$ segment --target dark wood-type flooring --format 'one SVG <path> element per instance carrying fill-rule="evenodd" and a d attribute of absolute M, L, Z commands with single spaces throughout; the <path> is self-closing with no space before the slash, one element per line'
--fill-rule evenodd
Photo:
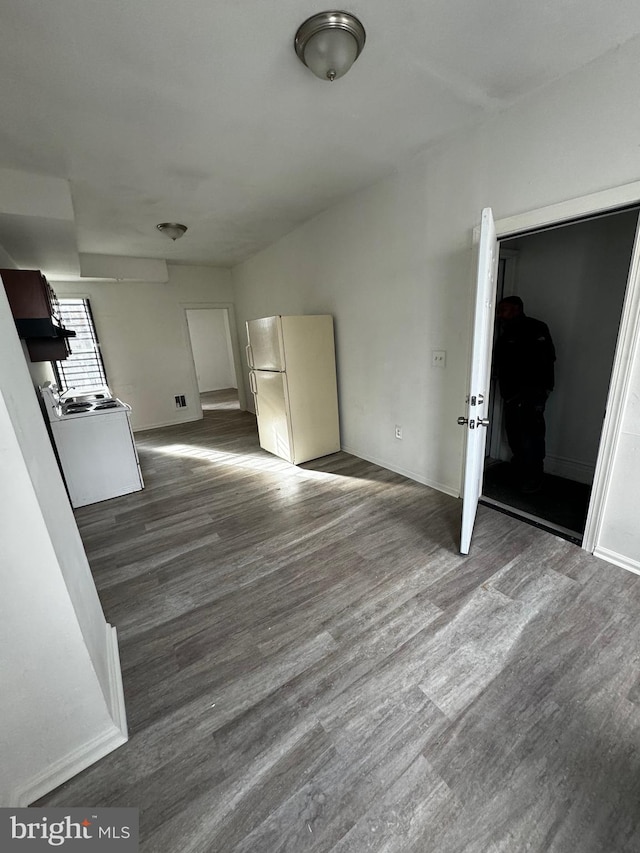
<path fill-rule="evenodd" d="M 204 421 L 137 434 L 146 490 L 82 509 L 76 515 L 107 617 L 118 629 L 130 731 L 130 742 L 42 800 L 41 804 L 68 806 L 127 806 L 140 808 L 142 852 L 299 853 L 303 851 L 415 853 L 638 853 L 640 842 L 640 578 L 591 557 L 569 542 L 482 506 L 471 556 L 457 553 L 460 502 L 343 452 L 294 468 L 258 449 L 254 417 L 237 409 L 225 393 L 210 396 Z"/>

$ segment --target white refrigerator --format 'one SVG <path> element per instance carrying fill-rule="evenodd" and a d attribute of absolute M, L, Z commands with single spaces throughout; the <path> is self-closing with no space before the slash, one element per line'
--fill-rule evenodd
<path fill-rule="evenodd" d="M 331 315 L 278 316 L 247 321 L 247 355 L 250 385 L 254 398 L 260 445 L 264 449 L 294 464 L 340 451 L 340 444 L 333 322 Z"/>

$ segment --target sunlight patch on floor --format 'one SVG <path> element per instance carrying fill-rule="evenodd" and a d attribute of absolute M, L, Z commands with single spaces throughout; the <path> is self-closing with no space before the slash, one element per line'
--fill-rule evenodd
<path fill-rule="evenodd" d="M 304 468 L 291 464 L 272 455 L 265 456 L 261 450 L 254 454 L 238 453 L 231 451 L 219 451 L 191 444 L 174 443 L 155 447 L 150 450 L 161 454 L 178 458 L 188 458 L 201 463 L 251 469 L 264 472 L 273 471 L 283 476 L 309 480 L 359 483 L 359 487 L 379 488 L 383 484 L 389 495 L 421 487 L 418 483 L 409 480 L 397 483 L 362 477 L 357 474 L 349 474 Z"/>
<path fill-rule="evenodd" d="M 252 455 L 227 451 L 217 451 L 209 448 L 186 444 L 173 444 L 155 447 L 152 451 L 167 455 L 182 458 L 186 457 L 201 461 L 208 461 L 212 463 L 254 468 L 258 470 L 267 470 L 275 467 L 273 458 L 264 458 Z"/>
<path fill-rule="evenodd" d="M 262 471 L 276 471 L 281 474 L 300 477 L 304 479 L 318 480 L 353 479 L 347 475 L 324 471 L 308 470 L 291 464 L 272 456 L 257 455 L 227 451 L 218 451 L 203 447 L 187 444 L 172 444 L 152 448 L 154 452 L 181 458 L 190 458 L 197 461 L 247 468 Z"/>
<path fill-rule="evenodd" d="M 203 410 L 203 411 L 224 410 L 235 410 L 240 411 L 239 401 L 235 401 L 212 403 L 208 403 L 203 401 L 201 405 Z"/>

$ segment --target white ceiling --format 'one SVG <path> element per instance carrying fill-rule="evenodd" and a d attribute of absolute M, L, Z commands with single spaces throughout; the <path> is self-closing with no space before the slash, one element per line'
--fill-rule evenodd
<path fill-rule="evenodd" d="M 0 31 L 0 168 L 69 181 L 74 219 L 49 220 L 35 204 L 26 214 L 0 205 L 0 243 L 20 266 L 38 265 L 52 277 L 79 274 L 77 252 L 229 266 L 247 257 L 350 192 L 377 179 L 420 148 L 600 56 L 640 33 L 640 4 L 635 0 L 388 0 L 356 0 L 345 7 L 361 19 L 368 34 L 365 49 L 349 73 L 333 84 L 316 79 L 298 60 L 292 47 L 296 29 L 305 18 L 328 7 L 309 0 L 28 0 L 3 0 Z M 181 240 L 171 244 L 154 226 L 166 220 L 184 222 L 189 230 Z"/>

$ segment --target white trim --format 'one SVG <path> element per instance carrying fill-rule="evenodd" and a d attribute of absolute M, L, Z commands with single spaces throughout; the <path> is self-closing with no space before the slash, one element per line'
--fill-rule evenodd
<path fill-rule="evenodd" d="M 636 236 L 611 377 L 609 396 L 594 476 L 593 486 L 582 546 L 584 550 L 592 552 L 596 549 L 603 522 L 607 498 L 612 476 L 613 461 L 620 434 L 624 405 L 633 367 L 633 355 L 637 349 L 640 337 L 640 242 L 636 231 Z M 640 203 L 640 182 L 634 182 L 495 221 L 498 240 L 546 227 L 556 226 L 568 221 L 593 214 L 601 213 Z"/>
<path fill-rule="evenodd" d="M 221 309 L 227 311 L 233 356 L 233 365 L 236 377 L 238 396 L 241 410 L 248 410 L 247 397 L 243 372 L 236 316 L 234 303 L 228 302 L 179 302 L 183 309 L 184 323 L 184 330 L 193 362 L 193 356 L 186 312 L 188 310 L 211 309 Z M 193 368 L 193 375 L 195 380 L 195 362 Z"/>
<path fill-rule="evenodd" d="M 621 434 L 625 407 L 635 358 L 640 338 L 640 236 L 637 228 L 615 353 L 605 416 L 594 477 L 593 490 L 586 522 L 584 548 L 592 552 L 597 547 L 601 532 L 613 471 L 613 465 Z"/>
<path fill-rule="evenodd" d="M 199 420 L 203 419 L 203 412 L 201 408 L 195 416 L 183 419 L 150 424 L 146 425 L 140 425 L 132 426 L 132 430 L 134 434 L 143 431 L 156 429 L 169 426 L 175 426 L 179 424 L 195 422 Z M 183 407 L 180 411 L 186 411 Z"/>
<path fill-rule="evenodd" d="M 595 557 L 599 558 L 607 562 L 617 566 L 635 574 L 640 576 L 640 562 L 631 559 L 618 553 L 602 547 L 596 547 L 593 553 Z"/>
<path fill-rule="evenodd" d="M 360 452 L 350 448 L 346 445 L 342 445 L 341 450 L 351 455 L 364 460 L 401 475 L 411 480 L 422 484 L 455 498 L 460 498 L 460 491 L 444 484 L 429 480 L 420 475 L 415 472 L 391 464 L 387 461 L 372 456 L 364 455 Z"/>
<path fill-rule="evenodd" d="M 107 701 L 112 719 L 124 737 L 128 738 L 126 711 L 116 627 L 106 622 L 106 642 L 109 682 L 109 694 Z"/>
<path fill-rule="evenodd" d="M 53 790 L 128 741 L 125 701 L 118 648 L 116 628 L 106 622 L 106 644 L 109 682 L 108 687 L 108 694 L 105 698 L 113 724 L 109 729 L 66 755 L 27 782 L 17 793 L 15 800 L 18 807 L 26 807 L 39 798 Z"/>
<path fill-rule="evenodd" d="M 489 456 L 495 459 L 510 459 L 511 455 L 502 426 L 504 422 L 503 417 L 503 401 L 496 378 L 490 378 L 490 395 L 492 395 L 492 404 L 489 416 L 491 421 L 490 427 Z M 515 294 L 517 264 L 519 251 L 515 249 L 506 249 L 499 245 L 498 260 L 505 260 L 502 297 Z M 498 296 L 496 287 L 496 308 Z M 492 355 L 492 367 L 493 365 L 493 353 Z"/>
<path fill-rule="evenodd" d="M 592 214 L 615 210 L 622 207 L 640 202 L 640 181 L 639 181 L 558 203 L 495 221 L 498 239 L 502 239 L 531 230 L 555 226 L 567 221 Z"/>
<path fill-rule="evenodd" d="M 42 772 L 31 779 L 16 795 L 16 807 L 25 807 L 56 788 L 122 745 L 128 740 L 115 725 L 108 730 L 69 753 Z"/>
<path fill-rule="evenodd" d="M 499 245 L 499 260 L 505 260 L 505 267 L 503 285 L 503 297 L 509 295 L 514 295 L 517 276 L 517 267 L 519 251 L 512 249 L 505 249 Z"/>

